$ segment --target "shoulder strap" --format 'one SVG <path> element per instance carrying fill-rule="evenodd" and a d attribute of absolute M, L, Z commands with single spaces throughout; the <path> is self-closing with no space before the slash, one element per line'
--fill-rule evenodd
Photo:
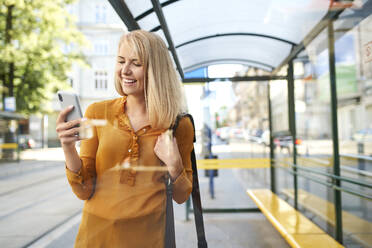
<path fill-rule="evenodd" d="M 166 248 L 176 248 L 175 235 L 174 215 L 172 198 L 173 190 L 172 184 L 171 184 L 168 179 L 168 182 L 166 182 L 166 195 L 167 193 L 166 202 L 166 220 L 164 246 Z M 168 177 L 169 179 L 169 174 Z"/>
<path fill-rule="evenodd" d="M 201 202 L 198 175 L 197 169 L 196 158 L 194 148 L 191 153 L 191 159 L 193 175 L 192 201 L 193 205 L 195 223 L 197 234 L 198 244 L 198 248 L 207 248 L 207 244 L 205 236 L 204 224 L 203 217 Z M 195 133 L 195 128 L 193 118 L 190 114 L 185 113 L 178 115 L 176 120 L 172 128 L 174 134 L 180 121 L 184 117 L 188 117 L 192 123 L 194 131 L 194 135 L 193 142 L 196 142 Z"/>
<path fill-rule="evenodd" d="M 170 181 L 170 176 L 168 172 L 167 178 L 165 182 L 166 186 L 166 220 L 164 246 L 166 248 L 176 248 L 175 233 L 174 213 L 173 206 L 173 186 L 171 182 Z M 178 115 L 175 122 L 169 129 L 173 130 L 173 135 L 178 125 L 179 121 L 181 117 Z"/>

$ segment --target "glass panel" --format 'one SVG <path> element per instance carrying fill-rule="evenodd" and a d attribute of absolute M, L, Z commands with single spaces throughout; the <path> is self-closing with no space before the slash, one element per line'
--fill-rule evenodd
<path fill-rule="evenodd" d="M 214 186 L 211 187 L 211 178 L 206 176 L 206 170 L 199 170 L 199 174 L 202 200 L 204 208 L 244 208 L 255 207 L 254 203 L 247 197 L 244 190 L 248 189 L 268 187 L 270 179 L 268 165 L 268 160 L 263 160 L 269 156 L 268 141 L 267 91 L 267 82 L 221 82 L 217 81 L 206 84 L 186 84 L 184 88 L 188 101 L 188 110 L 194 117 L 197 135 L 197 141 L 196 150 L 198 159 L 209 158 L 208 150 L 211 149 L 213 155 L 217 155 L 220 162 L 227 167 L 218 169 L 218 176 L 213 179 Z M 240 65 L 216 65 L 208 67 L 207 76 L 205 70 L 198 71 L 204 75 L 212 78 L 219 77 L 227 77 L 233 75 L 247 76 L 264 75 L 264 71 Z M 207 138 L 209 127 L 211 131 L 211 140 Z M 214 194 L 212 199 L 211 188 L 214 188 Z M 203 163 L 199 160 L 198 166 L 202 167 Z M 207 148 L 210 141 L 210 148 Z"/>
<path fill-rule="evenodd" d="M 164 34 L 163 30 L 161 29 L 155 32 L 155 33 L 159 35 L 161 37 L 168 47 L 169 47 L 168 43 Z"/>
<path fill-rule="evenodd" d="M 354 23 L 355 19 L 343 19 L 334 24 L 337 32 L 336 49 L 336 71 L 337 79 L 339 124 L 340 150 L 343 155 L 368 155 L 372 154 L 372 119 L 371 115 L 372 103 L 372 72 L 371 68 L 372 60 L 372 32 L 370 28 L 372 24 L 372 16 L 370 15 L 353 28 L 344 28 L 349 25 L 350 20 Z M 366 170 L 372 170 L 372 168 Z"/>
<path fill-rule="evenodd" d="M 337 91 L 338 96 L 339 142 L 341 158 L 341 175 L 347 177 L 360 183 L 372 184 L 372 111 L 372 28 L 372 17 L 371 12 L 367 13 L 365 9 L 356 8 L 353 11 L 349 10 L 344 12 L 334 24 L 336 37 L 335 46 Z M 343 221 L 343 228 L 346 245 L 368 247 L 372 246 L 372 235 L 371 231 L 372 225 L 372 202 L 364 198 L 348 194 L 344 192 L 342 195 Z M 364 186 L 343 182 L 343 187 L 372 198 L 371 189 Z"/>
<path fill-rule="evenodd" d="M 156 27 L 160 25 L 160 23 L 157 16 L 155 12 L 152 12 L 150 15 L 146 16 L 146 18 L 139 20 L 138 23 L 141 28 L 142 29 L 150 31 L 151 30 Z"/>
<path fill-rule="evenodd" d="M 288 104 L 288 92 L 287 81 L 283 80 L 276 81 L 270 81 L 270 93 L 272 113 L 272 121 L 273 119 L 272 126 L 274 133 L 281 132 L 288 132 L 289 130 Z"/>
<path fill-rule="evenodd" d="M 294 42 L 298 44 L 314 25 L 323 17 L 327 10 L 329 5 L 329 1 L 322 1 L 308 0 L 295 2 L 278 0 L 272 1 L 262 1 L 256 0 L 248 2 L 244 0 L 235 0 L 233 4 L 226 5 L 226 1 L 204 0 L 206 1 L 191 0 L 187 1 L 178 1 L 163 9 L 164 14 L 169 24 L 170 31 L 174 37 L 175 44 L 179 44 L 194 39 L 210 35 L 239 32 L 253 33 L 270 35 Z"/>
<path fill-rule="evenodd" d="M 300 53 L 297 59 L 294 63 L 295 87 L 295 106 L 296 130 L 297 138 L 295 142 L 297 150 L 296 163 L 299 168 L 297 169 L 298 205 L 301 212 L 310 218 L 314 222 L 330 235 L 334 235 L 334 225 L 329 223 L 334 223 L 334 213 L 332 216 L 332 211 L 334 211 L 334 189 L 325 185 L 330 181 L 322 173 L 332 173 L 332 157 L 333 155 L 331 133 L 331 115 L 329 81 L 328 47 L 327 30 L 324 30 L 306 47 L 304 52 Z M 277 136 L 274 142 L 276 146 L 275 151 L 276 160 L 282 167 L 277 173 L 279 191 L 282 196 L 290 202 L 294 204 L 294 179 L 293 170 L 289 163 L 293 162 L 293 138 L 290 136 Z"/>
<path fill-rule="evenodd" d="M 258 68 L 264 70 L 262 71 L 271 72 L 273 68 L 271 67 L 265 66 L 259 63 L 250 62 L 249 60 L 229 59 L 224 59 L 223 58 L 219 59 L 201 62 L 197 64 L 190 66 L 186 68 L 185 72 L 189 72 L 194 70 L 200 67 L 203 67 L 212 65 L 223 64 L 221 65 L 230 64 L 239 64 L 244 65 L 248 67 Z"/>
<path fill-rule="evenodd" d="M 199 41 L 201 45 L 190 45 L 185 49 L 179 49 L 178 54 L 182 67 L 187 71 L 198 67 L 217 63 L 222 60 L 234 63 L 252 64 L 252 61 L 259 61 L 275 67 L 289 54 L 290 46 L 284 41 L 274 41 L 275 37 L 298 44 L 312 28 L 325 14 L 329 5 L 329 1 L 308 0 L 297 2 L 276 0 L 263 2 L 257 0 L 248 2 L 241 0 L 237 0 L 226 9 L 226 1 L 203 1 L 191 0 L 189 1 L 177 1 L 163 8 L 164 14 L 174 43 L 176 47 L 186 42 L 213 35 L 222 34 L 240 34 L 229 39 L 229 48 L 225 50 L 225 41 L 215 40 L 209 42 Z M 141 28 L 149 30 L 157 26 L 158 22 L 154 12 L 139 21 Z M 147 2 L 142 4 L 131 1 L 127 4 L 136 17 L 147 6 L 151 8 Z M 255 42 L 240 38 L 242 34 L 255 35 L 255 34 L 268 36 Z M 257 51 L 257 54 L 242 52 L 247 45 L 252 52 Z M 271 70 L 266 66 L 259 66 L 261 68 Z M 208 56 L 204 52 L 214 54 Z"/>
<path fill-rule="evenodd" d="M 207 78 L 207 74 L 208 68 L 206 67 L 203 67 L 196 69 L 192 71 L 190 71 L 184 74 L 185 78 Z"/>
<path fill-rule="evenodd" d="M 150 0 L 125 0 L 125 4 L 126 3 L 134 18 L 141 14 L 150 9 L 152 9 L 152 4 Z"/>
<path fill-rule="evenodd" d="M 344 239 L 344 243 L 345 247 L 361 247 L 366 248 L 371 247 L 372 243 L 372 236 L 371 232 L 372 220 L 372 206 L 371 201 L 366 199 L 343 192 L 342 195 L 343 224 Z M 361 187 L 354 185 L 344 184 L 345 187 L 349 187 L 351 186 L 354 190 L 364 194 L 367 194 L 372 190 Z M 343 171 L 343 176 L 349 176 L 354 177 L 358 180 L 366 180 L 367 178 L 371 181 L 371 177 L 356 176 L 355 174 L 348 174 Z"/>

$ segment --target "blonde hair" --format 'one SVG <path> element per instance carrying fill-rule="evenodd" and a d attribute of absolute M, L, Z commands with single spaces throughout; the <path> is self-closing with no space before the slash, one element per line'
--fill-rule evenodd
<path fill-rule="evenodd" d="M 144 92 L 147 111 L 150 123 L 153 128 L 158 129 L 168 128 L 173 124 L 176 119 L 177 115 L 185 110 L 185 105 L 181 82 L 179 81 L 176 70 L 175 70 L 166 45 L 162 39 L 156 34 L 142 30 L 136 30 L 123 35 L 120 40 L 118 51 L 123 43 L 127 44 L 134 50 L 144 67 Z M 115 86 L 116 90 L 120 95 L 125 96 L 120 81 L 115 73 Z"/>

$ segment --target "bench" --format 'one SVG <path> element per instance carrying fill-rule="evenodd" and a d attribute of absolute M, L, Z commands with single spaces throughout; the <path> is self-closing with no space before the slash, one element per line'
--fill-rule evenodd
<path fill-rule="evenodd" d="M 316 247 L 339 248 L 344 247 L 303 215 L 292 207 L 289 204 L 267 189 L 256 189 L 254 190 L 247 190 L 247 194 L 251 197 L 261 211 L 268 219 L 284 238 L 292 247 Z"/>
<path fill-rule="evenodd" d="M 335 211 L 334 204 L 304 190 L 300 189 L 298 191 L 298 203 L 304 207 L 307 210 L 315 214 L 325 221 L 334 226 L 335 226 Z M 342 215 L 343 231 L 351 235 L 353 239 L 362 244 L 368 247 L 372 247 L 372 223 L 362 219 L 359 217 L 345 211 L 342 211 Z M 281 192 L 285 195 L 290 198 L 294 199 L 294 190 L 290 189 L 286 189 Z"/>

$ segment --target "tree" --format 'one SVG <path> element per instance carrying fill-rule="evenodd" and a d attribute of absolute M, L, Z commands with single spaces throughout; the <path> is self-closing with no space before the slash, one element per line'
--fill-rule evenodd
<path fill-rule="evenodd" d="M 15 96 L 17 111 L 26 114 L 38 112 L 46 112 L 48 104 L 52 95 L 59 89 L 68 87 L 67 80 L 67 74 L 71 69 L 72 64 L 76 62 L 81 64 L 85 64 L 80 48 L 88 43 L 81 32 L 79 32 L 75 23 L 74 17 L 69 14 L 66 7 L 74 2 L 74 0 L 0 0 L 0 81 L 1 87 L 0 89 L 3 101 L 6 96 Z"/>

